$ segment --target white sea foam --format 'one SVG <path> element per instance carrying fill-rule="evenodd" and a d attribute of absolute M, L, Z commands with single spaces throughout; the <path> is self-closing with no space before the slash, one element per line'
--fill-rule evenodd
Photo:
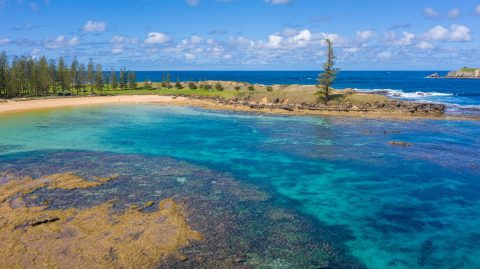
<path fill-rule="evenodd" d="M 423 92 L 419 91 L 415 92 L 405 92 L 401 90 L 387 89 L 354 89 L 360 92 L 369 93 L 375 93 L 387 96 L 393 98 L 412 100 L 420 101 L 424 102 L 433 103 L 443 104 L 447 106 L 447 110 L 449 113 L 472 114 L 476 114 L 480 113 L 480 105 L 463 105 L 454 103 L 455 99 L 450 98 L 456 96 L 450 93 L 430 92 Z"/>
<path fill-rule="evenodd" d="M 454 95 L 450 93 L 430 92 L 424 92 L 420 91 L 414 92 L 405 92 L 401 90 L 387 89 L 354 89 L 361 92 L 376 93 L 383 94 L 390 97 L 400 98 L 413 99 L 424 99 L 430 97 L 443 97 L 454 96 Z"/>

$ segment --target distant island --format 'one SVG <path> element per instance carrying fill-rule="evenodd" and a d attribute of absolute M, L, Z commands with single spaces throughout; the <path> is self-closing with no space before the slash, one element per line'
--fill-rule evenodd
<path fill-rule="evenodd" d="M 480 79 L 480 68 L 474 68 L 464 67 L 456 71 L 452 71 L 447 74 L 447 75 L 443 77 L 438 74 L 439 73 L 434 73 L 428 76 L 427 78 L 445 78 L 466 79 Z"/>

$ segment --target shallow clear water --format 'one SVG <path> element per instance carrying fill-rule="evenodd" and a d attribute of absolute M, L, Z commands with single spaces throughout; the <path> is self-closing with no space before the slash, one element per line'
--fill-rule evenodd
<path fill-rule="evenodd" d="M 73 108 L 6 115 L 0 118 L 0 160 L 6 166 L 11 159 L 35 156 L 46 150 L 56 152 L 67 150 L 94 151 L 121 154 L 133 153 L 144 158 L 173 158 L 204 167 L 221 174 L 227 172 L 235 180 L 259 186 L 277 198 L 271 201 L 276 203 L 281 200 L 284 207 L 315 218 L 330 238 L 346 244 L 348 252 L 370 268 L 480 268 L 479 230 L 480 222 L 480 159 L 480 121 L 413 120 L 409 121 L 339 117 L 280 116 L 204 110 L 195 108 L 146 105 L 111 105 Z M 390 146 L 389 141 L 404 141 L 414 143 L 411 147 Z"/>

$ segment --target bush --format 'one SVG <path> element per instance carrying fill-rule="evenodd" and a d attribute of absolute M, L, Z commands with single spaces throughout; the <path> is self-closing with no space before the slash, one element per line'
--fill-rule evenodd
<path fill-rule="evenodd" d="M 271 86 L 267 86 L 266 90 L 270 92 L 273 91 L 273 87 Z"/>
<path fill-rule="evenodd" d="M 224 88 L 221 83 L 217 82 L 215 85 L 215 89 L 218 91 L 223 91 L 224 89 Z"/>
<path fill-rule="evenodd" d="M 241 87 L 239 86 L 235 86 L 234 88 L 237 92 L 240 91 Z"/>
<path fill-rule="evenodd" d="M 183 85 L 179 82 L 176 82 L 175 84 L 175 88 L 179 89 L 183 89 Z"/>
<path fill-rule="evenodd" d="M 189 89 L 196 90 L 198 88 L 196 84 L 197 83 L 191 82 L 189 82 L 188 85 Z"/>
<path fill-rule="evenodd" d="M 208 83 L 204 83 L 200 85 L 200 88 L 204 90 L 210 90 L 212 89 L 212 85 L 206 84 Z"/>
<path fill-rule="evenodd" d="M 249 85 L 251 86 L 248 86 L 248 90 L 251 91 L 255 91 L 256 90 L 254 86 L 253 85 Z"/>
<path fill-rule="evenodd" d="M 172 87 L 171 83 L 167 82 L 162 82 L 161 84 L 162 88 L 168 88 L 168 89 L 172 88 Z"/>

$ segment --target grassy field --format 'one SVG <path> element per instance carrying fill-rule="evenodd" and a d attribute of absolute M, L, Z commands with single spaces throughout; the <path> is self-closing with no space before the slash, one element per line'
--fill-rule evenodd
<path fill-rule="evenodd" d="M 189 83 L 182 83 L 183 88 L 179 89 L 171 86 L 167 87 L 161 83 L 152 83 L 146 86 L 144 83 L 139 83 L 139 86 L 134 90 L 130 89 L 122 90 L 113 90 L 106 86 L 102 91 L 94 90 L 94 95 L 154 95 L 177 96 L 208 97 L 218 97 L 226 99 L 239 98 L 245 98 L 252 102 L 265 103 L 296 104 L 300 104 L 304 103 L 311 104 L 324 101 L 318 93 L 318 87 L 311 85 L 275 85 L 271 86 L 261 85 L 254 85 L 238 82 L 219 82 L 211 81 L 209 82 L 196 83 L 197 89 L 188 88 Z M 350 90 L 333 90 L 330 99 L 329 104 L 334 105 L 341 105 L 347 103 L 354 105 L 360 105 L 368 103 L 386 102 L 390 99 L 382 95 L 361 93 Z M 92 92 L 88 88 L 85 93 L 81 92 L 77 93 L 73 91 L 73 96 L 90 96 Z M 223 84 L 220 89 L 214 86 L 219 83 Z M 26 98 L 40 98 L 24 96 Z M 203 85 L 202 89 L 197 86 Z M 206 89 L 205 85 L 210 85 Z"/>
<path fill-rule="evenodd" d="M 477 68 L 473 68 L 463 67 L 465 68 L 461 68 L 459 71 L 461 72 L 474 73 Z"/>

